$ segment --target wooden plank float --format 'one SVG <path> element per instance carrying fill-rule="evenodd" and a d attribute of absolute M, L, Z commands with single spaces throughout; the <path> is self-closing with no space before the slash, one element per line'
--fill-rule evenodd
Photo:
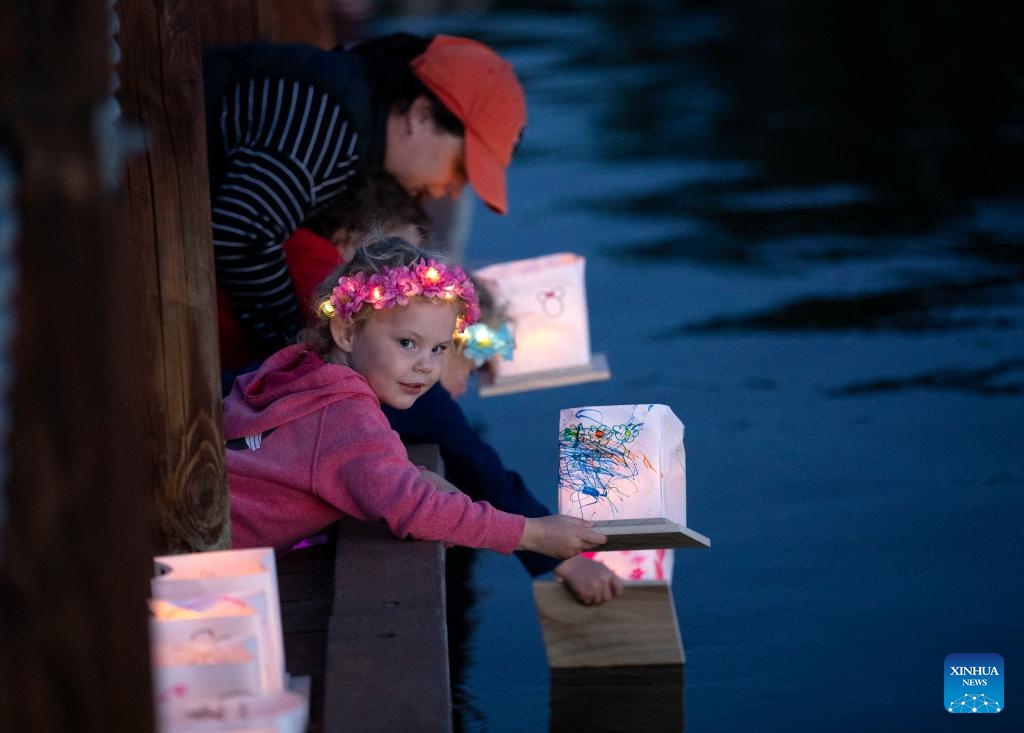
<path fill-rule="evenodd" d="M 711 543 L 709 538 L 689 528 L 663 518 L 646 519 L 602 520 L 595 522 L 595 528 L 607 536 L 607 542 L 598 548 L 600 551 L 658 549 L 667 548 L 709 548 Z"/>
<path fill-rule="evenodd" d="M 685 657 L 670 587 L 667 581 L 627 581 L 622 595 L 600 606 L 584 606 L 576 601 L 563 583 L 554 581 L 534 581 L 534 593 L 551 672 L 550 733 L 573 733 L 580 730 L 616 731 L 638 730 L 638 721 L 643 721 L 643 730 L 683 731 L 684 718 L 683 687 Z"/>
<path fill-rule="evenodd" d="M 670 587 L 667 581 L 651 580 L 647 581 L 626 581 L 624 591 L 619 597 L 598 606 L 586 606 L 578 602 L 561 581 L 535 581 L 533 587 L 550 668 L 565 668 L 638 666 L 651 665 L 681 665 L 686 662 Z"/>
<path fill-rule="evenodd" d="M 609 380 L 611 376 L 610 368 L 605 353 L 592 354 L 590 363 L 580 366 L 511 376 L 495 377 L 490 370 L 481 370 L 478 374 L 479 393 L 481 397 L 489 397 L 542 389 Z"/>

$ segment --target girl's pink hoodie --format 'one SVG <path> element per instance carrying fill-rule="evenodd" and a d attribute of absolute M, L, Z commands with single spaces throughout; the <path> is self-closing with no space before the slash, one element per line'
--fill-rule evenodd
<path fill-rule="evenodd" d="M 302 344 L 285 348 L 269 358 L 258 371 L 238 377 L 224 405 L 226 459 L 230 492 L 233 545 L 237 547 L 271 546 L 284 551 L 345 515 L 371 522 L 385 522 L 396 537 L 443 541 L 463 546 L 492 549 L 507 554 L 516 548 L 524 530 L 524 518 L 497 510 L 485 502 L 473 502 L 465 494 L 439 492 L 408 459 L 405 447 L 392 429 L 366 379 L 348 367 L 326 363 Z"/>

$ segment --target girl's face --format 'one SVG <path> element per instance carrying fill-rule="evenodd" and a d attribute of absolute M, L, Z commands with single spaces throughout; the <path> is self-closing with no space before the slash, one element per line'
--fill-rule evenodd
<path fill-rule="evenodd" d="M 397 409 L 407 409 L 440 378 L 446 350 L 453 348 L 452 337 L 456 320 L 456 310 L 453 304 L 414 297 L 408 305 L 375 311 L 357 329 L 351 321 L 336 319 L 331 322 L 331 330 L 335 343 L 348 356 L 348 365 L 364 376 L 381 402 Z"/>

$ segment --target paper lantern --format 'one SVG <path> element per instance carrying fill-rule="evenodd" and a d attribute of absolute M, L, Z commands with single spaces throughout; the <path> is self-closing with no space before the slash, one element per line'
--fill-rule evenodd
<path fill-rule="evenodd" d="M 181 599 L 178 603 L 160 600 L 151 601 L 150 637 L 152 646 L 154 695 L 158 710 L 167 707 L 180 707 L 187 710 L 204 708 L 208 700 L 229 696 L 262 694 L 266 692 L 263 682 L 266 656 L 260 619 L 249 605 L 237 597 L 221 596 Z"/>
<path fill-rule="evenodd" d="M 515 340 L 515 351 L 511 360 L 500 360 L 492 363 L 492 376 L 482 381 L 480 393 L 485 396 L 610 378 L 605 356 L 591 354 L 588 313 L 584 276 L 585 258 L 571 253 L 558 253 L 492 265 L 476 271 L 476 276 L 482 279 L 509 316 Z"/>
<path fill-rule="evenodd" d="M 558 496 L 560 513 L 595 521 L 599 530 L 610 537 L 605 549 L 651 549 L 685 546 L 709 546 L 711 540 L 686 528 L 686 478 L 682 423 L 667 406 L 658 404 L 635 404 L 561 409 L 559 428 L 559 479 Z"/>
<path fill-rule="evenodd" d="M 308 689 L 296 691 L 284 691 L 255 697 L 242 695 L 209 701 L 205 708 L 190 711 L 179 708 L 166 708 L 159 711 L 158 730 L 164 733 L 306 733 L 309 720 L 309 693 Z"/>
<path fill-rule="evenodd" d="M 252 609 L 259 621 L 260 639 L 261 685 L 263 692 L 272 693 L 284 689 L 285 678 L 283 641 L 274 552 L 272 548 L 253 548 L 255 549 L 192 553 L 155 557 L 156 576 L 151 580 L 151 591 L 154 599 L 173 602 L 183 602 L 208 597 L 230 596 L 239 599 Z"/>

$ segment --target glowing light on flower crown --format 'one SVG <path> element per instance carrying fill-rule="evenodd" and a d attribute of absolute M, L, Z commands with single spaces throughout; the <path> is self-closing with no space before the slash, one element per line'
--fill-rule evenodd
<path fill-rule="evenodd" d="M 480 313 L 475 287 L 461 268 L 422 259 L 411 265 L 388 268 L 368 276 L 362 272 L 341 276 L 328 299 L 320 304 L 318 311 L 325 318 L 340 317 L 344 319 L 352 319 L 365 305 L 377 310 L 407 305 L 413 297 L 437 298 L 449 301 L 460 299 L 464 302 L 464 312 L 457 321 L 457 332 L 478 322 Z"/>
<path fill-rule="evenodd" d="M 513 358 L 515 344 L 513 336 L 507 323 L 503 323 L 499 328 L 495 329 L 484 323 L 476 323 L 464 330 L 459 339 L 459 344 L 465 357 L 472 360 L 478 368 L 496 356 L 506 360 Z"/>

